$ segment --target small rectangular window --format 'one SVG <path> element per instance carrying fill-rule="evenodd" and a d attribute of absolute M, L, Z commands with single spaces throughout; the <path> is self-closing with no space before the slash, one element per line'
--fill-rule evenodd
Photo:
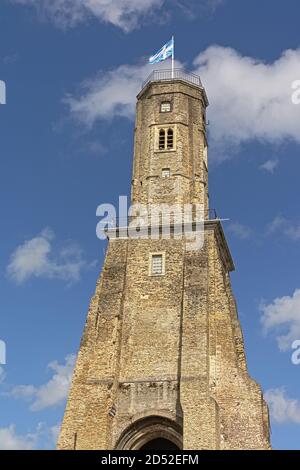
<path fill-rule="evenodd" d="M 151 270 L 151 274 L 154 275 L 162 275 L 163 273 L 163 255 L 161 254 L 154 254 L 156 255 L 152 255 Z"/>
<path fill-rule="evenodd" d="M 162 170 L 162 178 L 169 178 L 170 176 L 170 170 L 169 168 L 165 168 L 163 169 Z"/>
<path fill-rule="evenodd" d="M 161 112 L 170 112 L 171 110 L 171 103 L 169 102 L 162 102 L 161 105 Z"/>

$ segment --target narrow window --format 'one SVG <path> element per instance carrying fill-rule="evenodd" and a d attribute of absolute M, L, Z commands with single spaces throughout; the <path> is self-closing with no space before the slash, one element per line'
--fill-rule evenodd
<path fill-rule="evenodd" d="M 167 136 L 167 147 L 168 149 L 172 149 L 174 144 L 174 134 L 172 129 L 168 129 Z"/>
<path fill-rule="evenodd" d="M 162 254 L 158 254 L 156 255 L 152 255 L 151 274 L 154 275 L 162 275 L 163 273 L 163 256 Z"/>
<path fill-rule="evenodd" d="M 165 148 L 165 130 L 163 129 L 161 129 L 159 133 L 159 148 L 160 150 L 164 150 Z"/>
<path fill-rule="evenodd" d="M 171 110 L 171 103 L 169 102 L 162 102 L 161 105 L 161 112 L 165 113 L 166 112 L 170 112 Z"/>
<path fill-rule="evenodd" d="M 170 169 L 168 168 L 163 168 L 162 171 L 162 178 L 169 178 L 170 176 Z"/>

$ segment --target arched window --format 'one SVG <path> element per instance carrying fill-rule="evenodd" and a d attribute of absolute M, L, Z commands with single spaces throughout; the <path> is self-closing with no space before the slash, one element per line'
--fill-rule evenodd
<path fill-rule="evenodd" d="M 174 150 L 175 145 L 174 140 L 175 140 L 174 133 L 175 132 L 174 128 L 170 128 L 167 127 L 163 128 L 159 128 L 158 131 L 158 150 L 162 151 L 173 150 Z"/>
<path fill-rule="evenodd" d="M 159 133 L 159 148 L 160 150 L 164 150 L 165 148 L 165 138 L 166 140 L 165 134 L 165 130 L 163 129 L 161 129 Z"/>
<path fill-rule="evenodd" d="M 167 147 L 168 149 L 172 149 L 174 145 L 174 136 L 173 129 L 168 129 L 167 136 Z"/>

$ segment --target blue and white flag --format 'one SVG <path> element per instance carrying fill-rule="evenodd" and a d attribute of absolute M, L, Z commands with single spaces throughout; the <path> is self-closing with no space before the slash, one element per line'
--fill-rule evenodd
<path fill-rule="evenodd" d="M 153 65 L 154 64 L 163 61 L 172 56 L 173 56 L 174 50 L 174 40 L 173 38 L 165 44 L 157 53 L 149 58 L 149 64 Z"/>

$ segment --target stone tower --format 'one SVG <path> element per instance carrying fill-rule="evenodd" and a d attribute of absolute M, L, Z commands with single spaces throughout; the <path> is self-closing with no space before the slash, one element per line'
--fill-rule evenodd
<path fill-rule="evenodd" d="M 173 80 L 169 71 L 153 72 L 137 97 L 132 190 L 132 202 L 146 204 L 201 204 L 204 208 L 204 244 L 199 250 L 187 250 L 185 237 L 164 239 L 160 230 L 156 239 L 137 239 L 124 235 L 124 229 L 108 230 L 109 242 L 104 265 L 91 302 L 78 356 L 58 444 L 58 449 L 184 449 L 188 450 L 217 449 L 270 449 L 268 409 L 259 386 L 248 374 L 244 350 L 243 338 L 230 282 L 230 274 L 234 267 L 221 224 L 208 206 L 208 181 L 206 119 L 207 96 L 199 78 L 177 70 Z"/>

